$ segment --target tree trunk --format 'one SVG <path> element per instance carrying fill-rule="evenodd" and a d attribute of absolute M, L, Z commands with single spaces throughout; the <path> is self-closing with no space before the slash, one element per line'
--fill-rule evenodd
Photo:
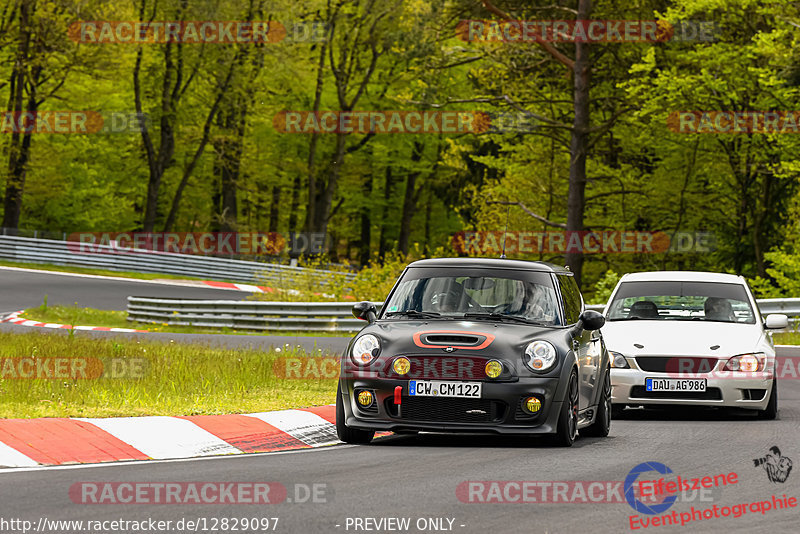
<path fill-rule="evenodd" d="M 400 230 L 398 247 L 403 254 L 407 255 L 409 251 L 409 245 L 411 230 L 411 223 L 416 210 L 416 182 L 421 172 L 415 169 L 407 175 L 405 195 L 402 210 Z M 421 160 L 424 147 L 422 143 L 415 140 L 411 157 L 411 161 L 414 165 Z"/>
<path fill-rule="evenodd" d="M 589 114 L 591 69 L 588 42 L 575 42 L 576 52 L 574 66 L 574 117 L 571 138 L 569 182 L 567 213 L 567 231 L 569 236 L 584 229 L 585 188 L 586 184 L 586 164 L 588 144 L 588 132 L 590 124 L 590 112 Z M 566 264 L 573 273 L 580 288 L 584 258 L 582 253 L 579 251 L 566 253 Z M 579 0 L 577 20 L 589 20 L 592 7 L 591 0 Z"/>
<path fill-rule="evenodd" d="M 387 164 L 385 174 L 384 199 L 381 220 L 379 243 L 379 259 L 382 263 L 388 248 L 388 232 L 390 207 L 390 203 L 393 187 L 392 168 L 390 164 Z"/>
<path fill-rule="evenodd" d="M 272 186 L 272 196 L 269 215 L 268 228 L 268 232 L 277 232 L 279 223 L 279 212 L 281 192 L 281 188 L 278 184 Z"/>
<path fill-rule="evenodd" d="M 316 224 L 314 230 L 322 234 L 326 234 L 331 212 L 333 197 L 336 191 L 339 175 L 344 159 L 347 133 L 336 133 L 336 148 L 334 153 L 334 157 L 330 165 L 327 180 L 327 187 L 316 204 L 314 217 Z"/>
<path fill-rule="evenodd" d="M 243 149 L 244 125 L 243 121 L 246 114 L 246 106 L 238 114 L 227 105 L 221 106 L 217 123 L 223 134 L 213 144 L 216 159 L 215 170 L 219 177 L 219 191 L 216 217 L 220 222 L 220 231 L 235 231 L 238 226 L 238 213 L 237 188 L 240 172 L 240 162 Z"/>
<path fill-rule="evenodd" d="M 371 202 L 370 202 L 373 189 L 373 180 L 372 173 L 369 173 L 364 187 L 365 193 L 365 197 L 367 201 L 361 209 L 361 227 L 359 247 L 359 261 L 362 267 L 366 266 L 369 262 L 371 255 Z"/>
<path fill-rule="evenodd" d="M 312 132 L 309 144 L 309 151 L 307 163 L 308 183 L 308 195 L 305 228 L 306 232 L 311 232 L 316 229 L 319 221 L 316 214 L 318 198 L 316 171 L 315 167 L 316 159 L 316 152 L 318 141 L 318 133 Z M 312 111 L 316 114 L 319 110 L 324 83 L 324 76 L 325 56 L 327 49 L 327 42 L 323 42 L 320 46 L 320 53 L 318 61 L 318 66 L 314 102 Z M 299 178 L 295 178 L 295 184 L 297 185 L 298 193 L 297 197 L 299 202 Z M 290 224 L 290 231 L 295 231 L 296 224 Z M 292 210 L 293 216 L 296 208 Z"/>
<path fill-rule="evenodd" d="M 21 134 L 18 128 L 14 128 L 10 140 L 8 151 L 8 172 L 4 200 L 3 227 L 18 229 L 22 209 L 23 195 L 27 163 L 30 147 L 31 133 Z M 31 34 L 31 14 L 29 10 L 33 7 L 32 3 L 24 1 L 20 4 L 19 25 L 19 39 L 15 61 L 12 73 L 9 109 L 14 111 L 16 124 L 20 122 L 20 116 L 23 109 L 24 93 L 29 57 Z M 27 111 L 36 111 L 35 83 L 31 84 L 33 93 L 29 95 Z"/>
<path fill-rule="evenodd" d="M 431 221 L 432 205 L 432 195 L 428 194 L 427 197 L 425 217 L 424 253 L 426 257 L 429 256 L 432 249 L 430 246 L 431 234 L 431 229 L 430 225 Z"/>

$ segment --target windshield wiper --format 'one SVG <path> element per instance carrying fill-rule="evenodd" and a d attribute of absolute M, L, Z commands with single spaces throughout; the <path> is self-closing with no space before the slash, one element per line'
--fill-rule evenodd
<path fill-rule="evenodd" d="M 386 318 L 400 315 L 404 315 L 409 317 L 420 318 L 431 318 L 440 317 L 442 314 L 435 312 L 421 312 L 417 310 L 406 310 L 400 311 L 388 312 L 385 316 Z"/>
<path fill-rule="evenodd" d="M 462 316 L 465 318 L 483 318 L 501 320 L 510 320 L 527 324 L 539 326 L 548 326 L 547 324 L 530 320 L 524 317 L 497 313 L 466 313 Z"/>

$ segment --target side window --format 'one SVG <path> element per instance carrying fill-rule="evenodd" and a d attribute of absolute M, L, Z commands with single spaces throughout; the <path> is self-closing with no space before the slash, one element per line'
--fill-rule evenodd
<path fill-rule="evenodd" d="M 562 296 L 564 303 L 566 324 L 573 324 L 577 322 L 583 307 L 583 301 L 578 287 L 573 276 L 559 274 L 557 276 L 561 290 Z"/>

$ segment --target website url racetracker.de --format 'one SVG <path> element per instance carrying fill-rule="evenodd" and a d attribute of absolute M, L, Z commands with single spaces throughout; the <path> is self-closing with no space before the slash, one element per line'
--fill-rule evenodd
<path fill-rule="evenodd" d="M 0 517 L 0 532 L 20 532 L 24 534 L 31 532 L 49 533 L 70 532 L 86 532 L 94 534 L 106 534 L 162 532 L 258 532 L 275 531 L 280 519 L 276 517 L 199 517 L 187 517 L 175 520 L 161 520 L 150 518 L 135 520 L 127 519 L 97 520 L 58 520 L 41 517 L 36 521 L 17 518 Z"/>

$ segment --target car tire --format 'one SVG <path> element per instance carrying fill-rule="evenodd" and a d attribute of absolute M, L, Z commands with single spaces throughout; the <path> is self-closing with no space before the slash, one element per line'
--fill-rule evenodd
<path fill-rule="evenodd" d="M 777 378 L 773 378 L 773 384 L 771 390 L 770 399 L 765 409 L 758 411 L 758 418 L 764 420 L 774 420 L 777 418 L 778 410 Z"/>
<path fill-rule="evenodd" d="M 610 375 L 608 370 L 605 375 L 597 410 L 597 414 L 593 423 L 588 427 L 581 431 L 581 435 L 596 437 L 604 437 L 608 436 L 610 430 L 611 422 L 613 416 L 611 400 L 611 392 Z"/>
<path fill-rule="evenodd" d="M 350 428 L 345 425 L 345 416 L 341 386 L 340 384 L 337 388 L 336 409 L 336 429 L 338 438 L 342 441 L 349 444 L 366 444 L 370 443 L 374 436 L 374 431 L 368 431 Z"/>
<path fill-rule="evenodd" d="M 579 396 L 578 379 L 577 373 L 574 369 L 570 375 L 563 401 L 562 402 L 556 432 L 551 439 L 553 444 L 560 447 L 571 447 L 578 435 L 578 400 Z"/>

